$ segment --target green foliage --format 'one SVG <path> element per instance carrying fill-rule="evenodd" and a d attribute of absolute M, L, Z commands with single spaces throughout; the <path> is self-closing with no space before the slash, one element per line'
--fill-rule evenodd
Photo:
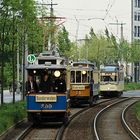
<path fill-rule="evenodd" d="M 136 103 L 135 106 L 135 112 L 138 120 L 140 121 L 140 101 Z"/>
<path fill-rule="evenodd" d="M 132 82 L 130 83 L 125 83 L 124 88 L 125 91 L 132 90 L 139 90 L 140 88 L 140 83 L 136 83 Z"/>
<path fill-rule="evenodd" d="M 9 81 L 12 81 L 12 69 L 16 69 L 16 49 L 18 48 L 20 52 L 20 64 L 22 60 L 23 45 L 24 47 L 26 43 L 27 44 L 29 51 L 29 53 L 37 53 L 41 51 L 43 47 L 43 28 L 39 25 L 36 16 L 37 18 L 37 13 L 34 0 L 2 0 L 1 4 L 0 13 L 0 49 L 1 53 L 0 54 L 0 58 L 2 58 L 4 62 L 4 79 L 2 78 L 4 86 L 7 86 Z M 12 61 L 15 61 L 15 66 L 11 67 Z M 8 69 L 8 66 L 10 66 L 10 69 Z"/>
<path fill-rule="evenodd" d="M 140 60 L 140 46 L 139 48 L 140 44 L 139 41 L 135 40 L 134 40 L 131 46 L 131 56 L 132 62 L 136 62 Z"/>
<path fill-rule="evenodd" d="M 15 104 L 9 103 L 10 104 L 5 104 L 2 106 L 0 106 L 0 113 L 1 111 L 0 116 L 0 134 L 8 128 L 19 121 L 26 117 L 25 101 L 24 103 L 24 101 L 21 101 L 17 102 Z"/>
<path fill-rule="evenodd" d="M 101 64 L 111 63 L 114 62 L 117 58 L 117 47 L 115 45 L 117 44 L 115 39 L 113 37 L 112 35 L 111 38 L 107 29 L 105 31 L 106 36 L 105 36 L 101 34 L 95 34 L 92 28 L 91 29 L 89 38 L 87 35 L 85 41 L 85 42 L 80 48 L 80 54 L 81 58 L 79 59 L 87 59 L 91 61 L 95 61 L 97 64 L 99 68 L 100 63 Z M 113 38 L 113 40 L 111 39 Z"/>
<path fill-rule="evenodd" d="M 66 55 L 64 56 L 69 57 L 70 56 L 71 44 L 70 40 L 68 34 L 69 36 L 68 32 L 64 26 L 62 28 L 58 33 L 58 46 L 61 54 Z"/>
<path fill-rule="evenodd" d="M 105 35 L 101 34 L 95 34 L 93 29 L 92 27 L 89 33 L 89 36 L 87 35 L 86 34 L 85 41 L 78 49 L 80 53 L 80 59 L 86 59 L 97 62 L 98 67 L 102 64 L 106 64 L 115 63 L 119 61 L 122 61 L 127 63 L 131 62 L 135 62 L 140 60 L 140 49 L 139 45 L 135 45 L 139 43 L 138 42 L 133 43 L 132 47 L 126 40 L 121 41 L 117 41 L 115 36 L 113 34 L 109 34 L 109 32 L 107 28 L 105 30 Z"/>

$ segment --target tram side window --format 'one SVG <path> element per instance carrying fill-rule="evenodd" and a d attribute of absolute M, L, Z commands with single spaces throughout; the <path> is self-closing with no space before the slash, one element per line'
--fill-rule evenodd
<path fill-rule="evenodd" d="M 90 71 L 88 71 L 88 84 L 92 78 L 93 80 L 93 73 Z"/>
<path fill-rule="evenodd" d="M 124 79 L 123 73 L 118 74 L 120 75 L 119 81 L 123 81 Z"/>
<path fill-rule="evenodd" d="M 71 71 L 71 83 L 75 83 L 75 71 Z"/>
<path fill-rule="evenodd" d="M 76 71 L 76 83 L 81 83 L 81 71 Z"/>

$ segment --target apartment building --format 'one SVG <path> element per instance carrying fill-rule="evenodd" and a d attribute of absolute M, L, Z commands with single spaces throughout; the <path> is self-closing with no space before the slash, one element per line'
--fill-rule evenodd
<path fill-rule="evenodd" d="M 132 22 L 131 33 L 131 41 L 135 40 L 139 40 L 140 42 L 140 0 L 133 0 L 131 1 L 132 15 L 132 19 L 131 24 Z M 135 62 L 133 68 L 133 77 L 135 82 L 136 82 L 140 81 L 140 62 Z M 139 45 L 140 47 L 140 43 L 136 43 L 135 45 Z"/>

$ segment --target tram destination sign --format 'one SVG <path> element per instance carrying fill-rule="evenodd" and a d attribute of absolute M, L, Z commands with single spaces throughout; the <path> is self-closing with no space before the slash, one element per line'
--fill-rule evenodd
<path fill-rule="evenodd" d="M 29 54 L 27 57 L 27 61 L 30 63 L 34 63 L 36 60 L 36 58 L 34 54 Z"/>
<path fill-rule="evenodd" d="M 57 100 L 57 96 L 55 95 L 36 95 L 36 102 L 56 102 Z"/>

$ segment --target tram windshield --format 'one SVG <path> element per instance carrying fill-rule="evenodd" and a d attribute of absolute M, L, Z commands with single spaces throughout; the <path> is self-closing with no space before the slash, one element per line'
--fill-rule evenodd
<path fill-rule="evenodd" d="M 116 82 L 117 80 L 117 76 L 112 75 L 110 76 L 106 75 L 108 76 L 104 75 L 106 76 L 101 76 L 101 81 L 104 82 Z"/>
<path fill-rule="evenodd" d="M 84 71 L 71 71 L 71 83 L 89 83 L 91 75 L 91 73 L 92 72 L 88 71 L 82 70 Z"/>
<path fill-rule="evenodd" d="M 53 69 L 51 70 L 28 70 L 28 77 L 31 75 L 32 75 L 33 82 L 32 86 L 36 85 L 34 84 L 35 82 L 38 88 L 38 91 L 35 92 L 39 92 L 41 93 L 56 92 L 66 92 L 66 70 Z M 26 85 L 26 90 L 29 90 L 31 86 L 30 83 L 31 83 L 28 78 L 28 82 L 27 80 Z"/>

